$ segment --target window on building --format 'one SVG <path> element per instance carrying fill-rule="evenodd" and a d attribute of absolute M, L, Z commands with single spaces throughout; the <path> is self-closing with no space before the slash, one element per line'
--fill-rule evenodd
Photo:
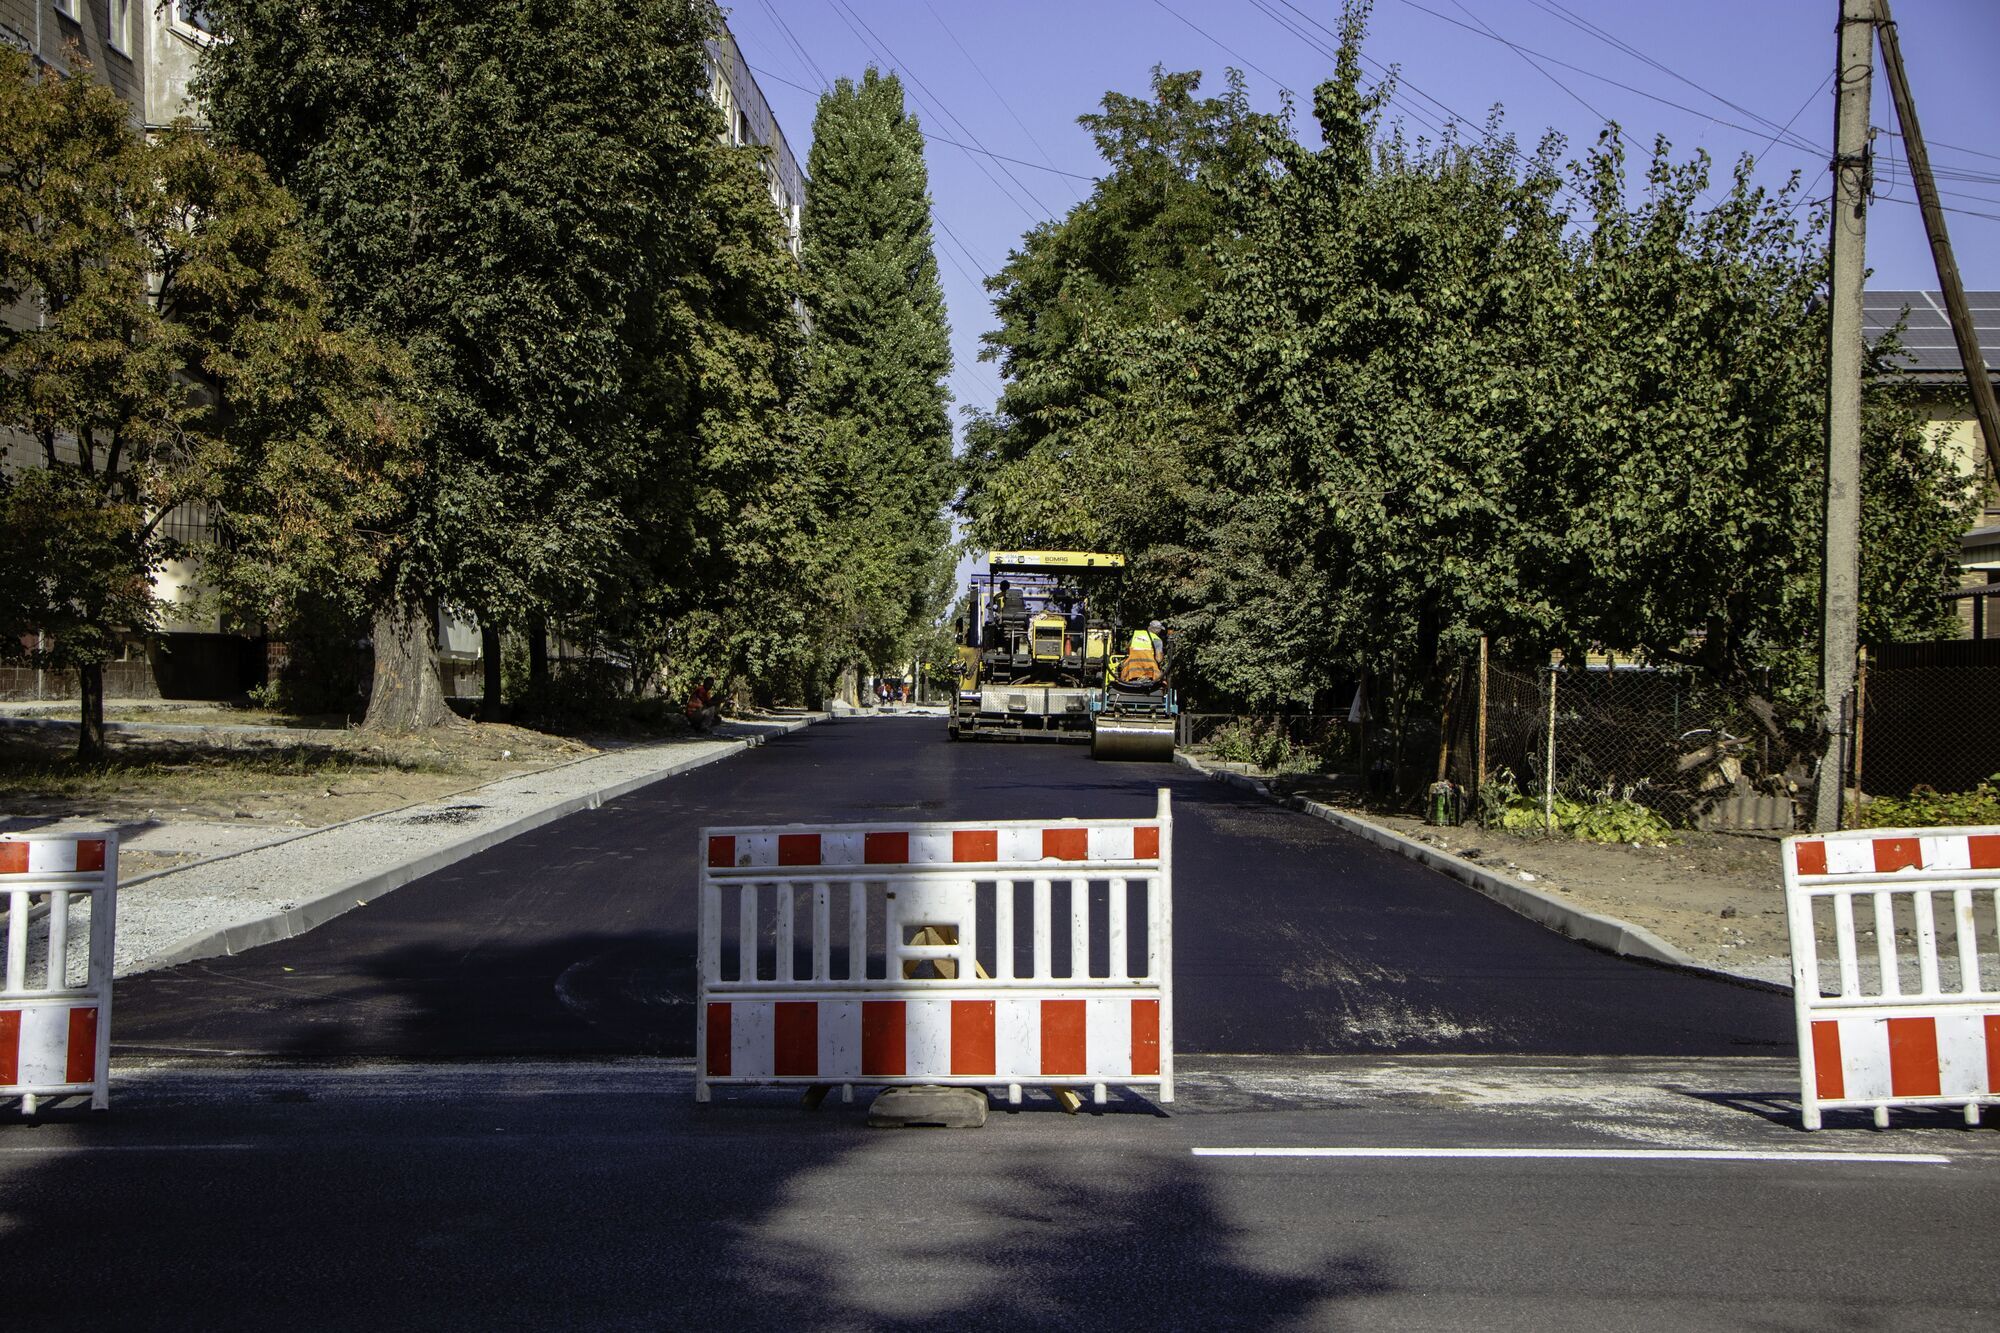
<path fill-rule="evenodd" d="M 171 0 L 171 17 L 175 25 L 213 36 L 217 30 L 202 0 Z"/>
<path fill-rule="evenodd" d="M 109 45 L 115 51 L 130 56 L 134 50 L 134 0 L 108 0 L 109 16 Z"/>
<path fill-rule="evenodd" d="M 53 6 L 58 14 L 77 22 L 81 22 L 80 5 L 80 0 L 53 0 Z"/>

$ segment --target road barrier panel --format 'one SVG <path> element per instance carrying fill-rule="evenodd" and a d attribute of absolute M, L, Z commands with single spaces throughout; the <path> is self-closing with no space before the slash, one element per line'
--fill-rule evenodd
<path fill-rule="evenodd" d="M 1877 1127 L 1887 1128 L 1891 1107 L 1960 1106 L 1968 1125 L 1979 1124 L 1981 1106 L 2000 1102 L 2000 827 L 1862 831 L 1792 836 L 1784 841 L 1783 868 L 1792 956 L 1804 1126 L 1819 1129 L 1824 1109 L 1870 1108 Z M 1821 957 L 1822 938 L 1832 940 L 1832 957 Z"/>
<path fill-rule="evenodd" d="M 0 1099 L 20 1098 L 23 1113 L 33 1115 L 44 1097 L 89 1094 L 93 1109 L 107 1109 L 118 846 L 115 833 L 82 837 L 0 837 L 0 894 L 5 896 L 6 945 L 4 986 L 0 986 Z M 81 897 L 88 908 L 88 933 L 75 932 L 75 900 Z"/>
<path fill-rule="evenodd" d="M 1026 1086 L 1090 1087 L 1101 1105 L 1110 1085 L 1151 1090 L 1161 1104 L 1173 1101 L 1171 950 L 1171 810 L 1162 788 L 1151 819 L 811 825 L 703 829 L 700 848 L 697 1057 L 697 1100 L 717 1084 L 838 1085 L 849 1100 L 855 1085 L 1003 1086 L 1017 1105 Z"/>

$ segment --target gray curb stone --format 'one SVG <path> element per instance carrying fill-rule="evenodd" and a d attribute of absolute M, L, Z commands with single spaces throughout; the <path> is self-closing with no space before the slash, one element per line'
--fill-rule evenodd
<path fill-rule="evenodd" d="M 562 799 L 396 865 L 315 893 L 308 900 L 189 936 L 138 958 L 121 959 L 115 975 L 121 976 L 168 967 L 213 956 L 234 954 L 304 933 L 372 899 L 533 830 L 580 811 L 594 808 L 664 779 L 732 757 L 761 744 L 771 735 L 792 734 L 818 719 L 809 718 L 773 725 L 768 733 L 737 739 L 723 751 L 697 756 Z M 322 830 L 342 829 L 401 811 L 387 811 Z M 175 867 L 161 874 L 180 873 L 196 867 Z M 253 854 L 266 848 L 255 848 L 231 856 Z"/>
<path fill-rule="evenodd" d="M 1332 824 L 1371 843 L 1436 870 L 1529 919 L 1570 938 L 1613 953 L 1741 981 L 1749 980 L 1710 968 L 1641 927 L 1585 909 L 1506 878 L 1475 863 L 1310 799 L 1279 797 L 1263 780 L 1209 765 L 1177 751 L 1174 762 L 1208 778 L 1245 789 Z"/>

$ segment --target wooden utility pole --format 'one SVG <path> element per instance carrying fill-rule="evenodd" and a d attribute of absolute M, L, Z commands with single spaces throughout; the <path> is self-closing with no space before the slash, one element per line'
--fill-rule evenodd
<path fill-rule="evenodd" d="M 1853 683 L 1858 645 L 1858 557 L 1860 514 L 1861 383 L 1863 348 L 1862 314 L 1865 277 L 1865 224 L 1871 174 L 1869 124 L 1876 0 L 1841 0 L 1836 81 L 1837 98 L 1830 259 L 1831 340 L 1830 344 L 1822 578 L 1821 669 L 1825 744 L 1816 779 L 1813 830 L 1834 831 L 1840 824 L 1846 703 Z"/>
<path fill-rule="evenodd" d="M 2000 409 L 1982 353 L 1950 242 L 1901 53 L 1897 31 L 1887 0 L 1876 0 L 1883 58 L 1913 182 L 1921 210 L 1949 320 L 1961 358 L 1992 477 L 2000 481 Z"/>

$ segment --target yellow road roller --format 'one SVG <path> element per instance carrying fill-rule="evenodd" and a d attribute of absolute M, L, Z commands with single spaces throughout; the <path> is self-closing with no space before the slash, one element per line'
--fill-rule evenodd
<path fill-rule="evenodd" d="M 1098 612 L 1104 581 L 1124 569 L 1123 555 L 1088 551 L 1025 550 L 990 552 L 983 572 L 974 574 L 967 591 L 966 619 L 959 623 L 958 686 L 947 727 L 950 739 L 1034 739 L 1091 742 L 1095 758 L 1166 759 L 1172 756 L 1175 729 L 1173 696 L 1163 679 L 1121 681 L 1129 653 L 1114 621 Z"/>

